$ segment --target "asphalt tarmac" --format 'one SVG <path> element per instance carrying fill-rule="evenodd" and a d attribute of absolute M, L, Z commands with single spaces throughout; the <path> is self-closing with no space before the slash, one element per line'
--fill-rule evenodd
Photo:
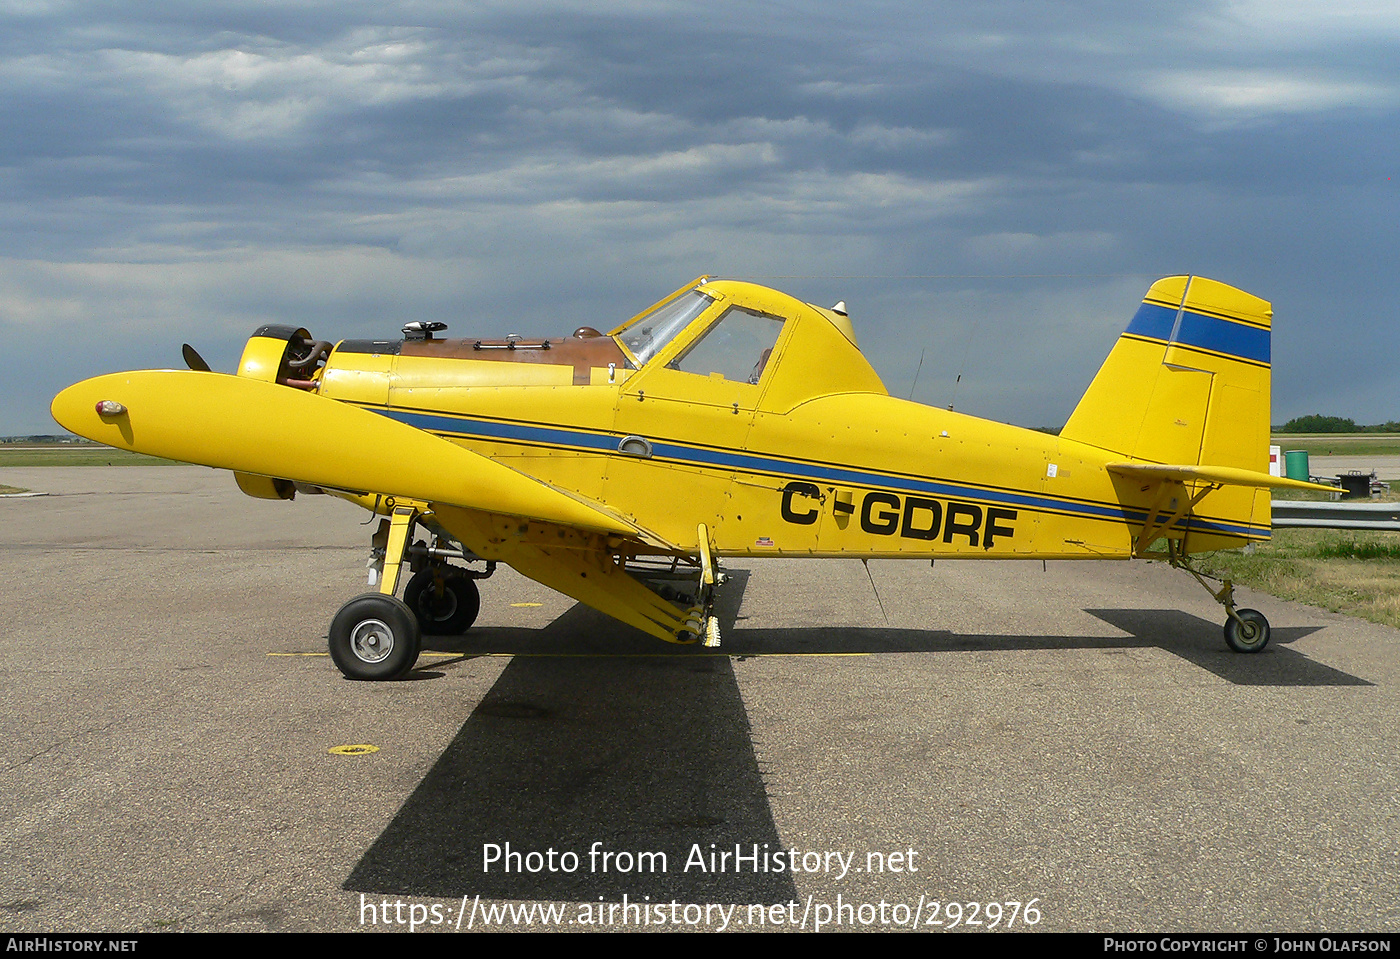
<path fill-rule="evenodd" d="M 0 500 L 0 572 L 6 585 L 0 805 L 0 929 L 7 931 L 278 931 L 706 928 L 1149 931 L 1394 931 L 1400 928 L 1400 746 L 1400 632 L 1242 590 L 1241 601 L 1270 617 L 1275 641 L 1256 657 L 1229 653 L 1221 636 L 1222 611 L 1187 574 L 1149 563 L 870 563 L 870 580 L 860 562 L 736 562 L 723 602 L 724 644 L 719 652 L 660 645 L 504 569 L 484 584 L 481 620 L 465 638 L 435 642 L 407 681 L 363 684 L 342 679 L 325 654 L 326 626 L 340 603 L 362 591 L 369 530 L 356 508 L 321 496 L 274 504 L 242 497 L 226 473 L 172 468 L 0 469 L 0 483 L 47 490 L 48 497 Z"/>
<path fill-rule="evenodd" d="M 1378 479 L 1389 482 L 1400 480 L 1400 456 L 1362 454 L 1342 456 L 1322 456 L 1310 457 L 1310 474 L 1324 477 L 1330 477 L 1355 471 L 1370 474 L 1374 473 Z"/>

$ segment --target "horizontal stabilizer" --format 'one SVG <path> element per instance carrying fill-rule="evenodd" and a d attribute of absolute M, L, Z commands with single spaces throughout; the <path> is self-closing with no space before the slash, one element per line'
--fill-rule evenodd
<path fill-rule="evenodd" d="M 293 388 L 232 375 L 193 371 L 140 371 L 99 376 L 69 387 L 54 399 L 51 410 L 56 420 L 68 430 L 109 446 L 207 466 L 341 490 L 377 493 L 424 502 L 447 504 L 650 541 L 655 537 L 608 510 L 431 434 L 361 408 Z"/>
<path fill-rule="evenodd" d="M 1243 468 L 1197 465 L 1169 465 L 1126 463 L 1110 463 L 1105 467 L 1110 473 L 1152 481 L 1171 480 L 1184 482 L 1197 481 L 1221 485 L 1263 488 L 1289 488 L 1331 492 L 1337 492 L 1335 487 L 1282 477 Z"/>

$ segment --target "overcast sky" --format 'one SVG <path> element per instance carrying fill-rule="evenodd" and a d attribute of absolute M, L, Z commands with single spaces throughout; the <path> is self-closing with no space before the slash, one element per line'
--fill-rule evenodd
<path fill-rule="evenodd" d="M 1314 411 L 1374 422 L 1400 418 L 1400 279 L 1396 157 L 1400 136 L 1400 14 L 1394 2 L 861 2 L 834 4 L 690 2 L 83 2 L 0 0 L 0 434 L 56 432 L 47 403 L 68 382 L 113 369 L 180 366 L 180 342 L 191 341 L 217 369 L 232 370 L 245 338 L 262 323 L 304 325 L 319 338 L 394 336 L 408 319 L 446 320 L 450 335 L 563 334 L 582 324 L 606 328 L 701 273 L 756 279 L 822 305 L 845 299 L 865 352 L 895 395 L 908 395 L 922 353 L 915 399 L 1024 425 L 1061 425 L 1153 278 L 1181 272 L 1210 276 L 1274 301 L 1274 423 Z"/>

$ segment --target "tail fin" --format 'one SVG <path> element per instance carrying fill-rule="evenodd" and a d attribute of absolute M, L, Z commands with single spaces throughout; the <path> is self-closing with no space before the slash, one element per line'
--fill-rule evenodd
<path fill-rule="evenodd" d="M 1270 331 L 1272 311 L 1268 302 L 1216 281 L 1194 276 L 1175 276 L 1157 281 L 1150 290 L 1061 432 L 1061 436 L 1118 453 L 1126 457 L 1157 463 L 1232 467 L 1267 473 L 1270 402 Z"/>
<path fill-rule="evenodd" d="M 1271 535 L 1270 495 L 1265 485 L 1308 485 L 1267 476 L 1270 403 L 1270 303 L 1202 276 L 1176 276 L 1155 282 L 1061 432 L 1061 437 L 1105 449 L 1137 462 L 1110 464 L 1110 471 L 1131 481 L 1123 493 L 1165 489 L 1161 484 L 1190 484 L 1178 487 L 1193 503 L 1180 522 L 1167 524 L 1185 552 L 1237 547 Z M 1144 529 L 1139 546 L 1145 550 L 1151 537 Z M 1144 463 L 1165 464 L 1154 469 L 1138 464 Z"/>

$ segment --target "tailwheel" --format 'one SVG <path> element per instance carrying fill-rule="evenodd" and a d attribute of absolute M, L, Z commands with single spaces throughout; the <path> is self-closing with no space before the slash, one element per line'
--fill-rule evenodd
<path fill-rule="evenodd" d="M 1224 634 L 1227 644 L 1235 651 L 1241 653 L 1256 653 L 1264 649 L 1270 638 L 1270 626 L 1264 615 L 1256 610 L 1250 609 L 1240 609 L 1233 612 L 1224 624 Z"/>
<path fill-rule="evenodd" d="M 474 623 L 480 610 L 480 594 L 474 579 L 451 567 L 431 567 L 415 573 L 405 588 L 404 602 L 414 615 L 423 635 L 459 635 L 466 632 Z"/>
<path fill-rule="evenodd" d="M 359 680 L 385 680 L 397 678 L 410 670 L 418 658 L 421 643 L 419 623 L 407 605 L 395 597 L 379 593 L 360 595 L 346 603 L 334 617 L 329 633 L 329 652 L 336 665 L 347 678 Z"/>

